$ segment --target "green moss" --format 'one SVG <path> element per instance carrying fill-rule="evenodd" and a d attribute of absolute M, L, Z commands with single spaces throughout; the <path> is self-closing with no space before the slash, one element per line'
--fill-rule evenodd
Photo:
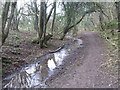
<path fill-rule="evenodd" d="M 118 25 L 118 22 L 115 20 L 113 20 L 109 22 L 102 26 L 106 29 L 116 29 Z"/>
<path fill-rule="evenodd" d="M 21 37 L 17 35 L 12 36 L 13 39 L 20 39 Z"/>
<path fill-rule="evenodd" d="M 33 41 L 32 39 L 32 43 L 37 44 L 39 44 L 39 40 L 38 39 L 34 39 Z"/>
<path fill-rule="evenodd" d="M 2 57 L 2 63 L 12 63 L 12 61 L 8 58 Z"/>

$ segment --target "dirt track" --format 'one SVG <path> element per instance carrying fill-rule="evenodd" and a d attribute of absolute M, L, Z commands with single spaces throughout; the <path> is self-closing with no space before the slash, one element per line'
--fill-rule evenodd
<path fill-rule="evenodd" d="M 101 64 L 103 64 L 105 62 L 106 58 L 106 48 L 103 41 L 97 34 L 98 33 L 88 32 L 84 32 L 80 35 L 83 37 L 84 41 L 84 50 L 80 51 L 82 49 L 78 49 L 77 53 L 72 54 L 71 57 L 73 57 L 68 59 L 75 60 L 76 61 L 66 67 L 63 73 L 52 80 L 48 82 L 49 87 L 54 88 L 110 88 L 117 87 L 117 84 L 114 83 L 117 81 L 117 77 L 115 77 L 111 75 L 110 76 L 104 68 L 101 68 Z M 81 57 L 80 53 L 83 53 L 84 57 Z M 74 59 L 73 58 L 74 57 Z"/>

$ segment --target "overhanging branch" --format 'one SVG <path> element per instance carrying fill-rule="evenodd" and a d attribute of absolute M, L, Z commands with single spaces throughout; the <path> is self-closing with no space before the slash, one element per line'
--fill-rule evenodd
<path fill-rule="evenodd" d="M 72 28 L 81 22 L 82 20 L 85 16 L 85 15 L 93 12 L 97 12 L 96 11 L 95 9 L 87 11 L 82 15 L 81 19 L 71 26 L 67 28 L 68 30 Z"/>
<path fill-rule="evenodd" d="M 54 8 L 54 4 L 53 7 L 51 9 L 46 21 L 46 25 L 47 24 L 49 20 L 51 15 Z"/>

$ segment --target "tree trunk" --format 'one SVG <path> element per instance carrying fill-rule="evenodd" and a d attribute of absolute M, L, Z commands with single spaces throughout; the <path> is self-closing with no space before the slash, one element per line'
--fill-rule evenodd
<path fill-rule="evenodd" d="M 69 28 L 68 25 L 64 30 L 63 36 L 62 36 L 60 40 L 63 40 L 68 31 L 75 26 L 80 23 L 85 16 L 87 14 L 84 14 L 80 20 L 73 25 L 72 24 Z"/>
<path fill-rule="evenodd" d="M 10 5 L 10 2 L 6 2 L 3 9 L 2 16 L 2 46 L 4 44 L 6 37 L 5 30 L 5 26 L 7 21 L 8 13 Z"/>
<path fill-rule="evenodd" d="M 92 9 L 85 12 L 82 16 L 79 21 L 76 22 L 76 23 L 70 26 L 69 26 L 71 22 L 71 16 L 68 14 L 67 18 L 69 19 L 67 20 L 68 23 L 67 26 L 65 27 L 63 35 L 60 40 L 63 40 L 68 31 L 69 32 L 71 28 L 75 27 L 78 24 L 82 21 L 82 19 L 85 17 L 85 15 L 90 13 L 96 12 L 96 10 L 95 9 Z M 70 18 L 69 17 L 70 17 Z M 73 18 L 73 17 L 72 17 Z M 69 20 L 70 19 L 70 20 Z"/>
<path fill-rule="evenodd" d="M 54 8 L 54 6 L 52 7 L 48 15 L 48 16 L 47 18 L 47 14 L 46 10 L 47 12 L 47 7 L 45 2 L 41 2 L 41 10 L 42 10 L 40 14 L 41 15 L 43 16 L 40 16 L 40 28 L 41 34 L 39 38 L 40 40 L 40 46 L 42 49 L 45 45 L 45 48 L 46 46 L 45 42 L 46 44 L 46 36 L 47 38 L 46 34 L 47 24 L 49 20 L 51 15 Z M 49 40 L 48 38 L 47 41 Z"/>
<path fill-rule="evenodd" d="M 11 5 L 12 3 L 11 8 L 11 12 L 9 18 L 8 15 L 10 4 L 10 2 L 7 2 L 6 1 L 5 6 L 3 10 L 2 19 L 2 45 L 3 45 L 5 41 L 8 36 L 10 27 L 11 26 L 11 22 L 13 18 L 14 14 L 14 12 L 17 2 L 12 2 Z M 8 17 L 9 19 L 7 23 L 7 21 Z M 5 26 L 6 26 L 6 27 L 5 28 Z"/>
<path fill-rule="evenodd" d="M 115 2 L 116 6 L 117 15 L 118 19 L 118 27 L 119 31 L 117 32 L 120 32 L 120 0 L 119 2 Z"/>
<path fill-rule="evenodd" d="M 11 25 L 11 30 L 19 31 L 19 27 L 18 29 L 20 19 L 21 17 L 20 13 L 23 8 L 20 8 L 18 11 L 17 7 L 15 10 L 13 19 Z"/>
<path fill-rule="evenodd" d="M 100 10 L 99 18 L 100 26 L 102 30 L 103 31 L 104 31 L 103 24 L 103 16 L 101 11 Z"/>
<path fill-rule="evenodd" d="M 56 14 L 56 0 L 54 3 L 54 11 L 53 20 L 52 24 L 51 33 L 53 36 L 54 26 Z"/>
<path fill-rule="evenodd" d="M 4 33 L 4 29 L 7 21 L 8 15 L 10 4 L 10 2 L 6 2 L 3 9 L 2 16 L 2 25 L 3 35 Z"/>
<path fill-rule="evenodd" d="M 63 36 L 62 36 L 60 40 L 63 40 L 68 31 L 68 26 L 64 28 Z"/>
<path fill-rule="evenodd" d="M 45 21 L 46 13 L 45 15 L 46 10 L 45 12 L 46 8 L 46 6 L 45 2 L 41 2 L 40 12 L 41 10 L 40 15 L 40 28 L 39 37 L 40 47 L 43 48 L 43 42 L 45 31 L 44 32 L 45 28 Z"/>
<path fill-rule="evenodd" d="M 44 27 L 44 21 L 45 23 L 44 18 L 44 6 L 45 2 L 41 2 L 41 7 L 40 12 L 41 10 L 40 15 L 40 40 L 42 36 L 43 35 Z"/>
<path fill-rule="evenodd" d="M 34 29 L 38 32 L 39 32 L 38 21 L 38 9 L 36 1 L 38 0 L 35 0 L 34 4 L 35 10 L 35 16 Z"/>

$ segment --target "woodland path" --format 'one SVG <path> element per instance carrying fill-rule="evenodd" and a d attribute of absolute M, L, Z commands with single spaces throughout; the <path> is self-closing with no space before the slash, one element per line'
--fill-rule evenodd
<path fill-rule="evenodd" d="M 68 58 L 74 60 L 73 57 L 76 57 L 74 62 L 66 67 L 64 72 L 52 80 L 48 82 L 48 86 L 52 88 L 110 88 L 117 87 L 117 85 L 114 85 L 114 82 L 116 82 L 117 78 L 107 73 L 106 69 L 102 68 L 101 65 L 105 62 L 106 58 L 106 47 L 103 40 L 98 36 L 98 33 L 92 32 L 82 32 L 81 35 L 83 37 L 84 45 L 84 50 L 78 49 L 77 53 L 75 53 L 72 55 L 70 56 L 73 58 Z M 81 55 L 78 55 L 82 52 L 84 57 L 81 58 Z"/>

